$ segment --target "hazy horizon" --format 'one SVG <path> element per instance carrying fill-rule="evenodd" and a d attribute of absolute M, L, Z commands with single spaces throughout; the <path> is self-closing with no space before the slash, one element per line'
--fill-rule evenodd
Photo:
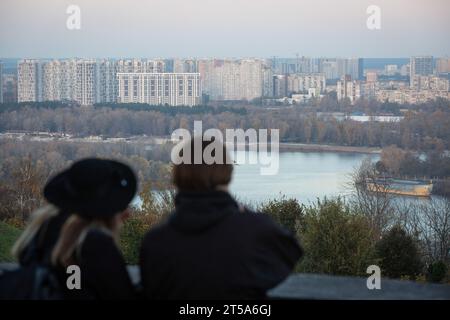
<path fill-rule="evenodd" d="M 150 1 L 130 0 L 62 0 L 55 2 L 51 0 L 1 0 L 0 5 L 0 58 L 54 58 L 87 57 L 95 58 L 146 57 L 161 57 L 165 58 L 182 57 L 254 57 L 269 58 L 273 56 L 282 57 L 294 57 L 297 53 L 301 56 L 318 57 L 403 58 L 416 55 L 448 56 L 450 52 L 450 41 L 446 41 L 450 27 L 450 0 L 340 0 L 316 0 L 312 2 L 299 0 L 154 0 Z M 381 30 L 370 30 L 366 27 L 367 7 L 373 4 L 381 7 Z M 66 29 L 67 7 L 74 4 L 81 8 L 81 30 L 70 30 Z"/>

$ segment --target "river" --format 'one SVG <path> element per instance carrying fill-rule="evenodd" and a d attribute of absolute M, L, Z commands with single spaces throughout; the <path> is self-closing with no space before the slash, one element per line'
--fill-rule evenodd
<path fill-rule="evenodd" d="M 317 198 L 330 197 L 347 194 L 349 189 L 345 186 L 350 180 L 349 176 L 367 156 L 374 161 L 379 160 L 379 155 L 373 154 L 350 153 L 342 152 L 279 152 L 279 170 L 277 175 L 260 175 L 260 165 L 243 164 L 235 166 L 233 178 L 230 188 L 232 194 L 245 203 L 258 203 L 284 195 L 290 198 L 295 198 L 305 204 L 315 201 Z M 256 156 L 255 154 L 249 154 L 250 158 Z"/>

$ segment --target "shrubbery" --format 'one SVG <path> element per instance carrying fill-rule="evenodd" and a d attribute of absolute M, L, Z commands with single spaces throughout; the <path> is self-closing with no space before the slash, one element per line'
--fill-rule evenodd
<path fill-rule="evenodd" d="M 422 273 L 422 264 L 418 245 L 416 239 L 406 233 L 404 229 L 397 225 L 389 230 L 376 245 L 376 253 L 380 261 L 380 265 L 383 275 L 392 278 L 403 278 L 414 279 Z"/>

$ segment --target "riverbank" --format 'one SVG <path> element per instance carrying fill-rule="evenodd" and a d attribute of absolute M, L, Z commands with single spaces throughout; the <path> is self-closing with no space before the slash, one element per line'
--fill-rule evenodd
<path fill-rule="evenodd" d="M 116 143 L 120 142 L 144 144 L 150 145 L 155 144 L 159 145 L 173 142 L 169 137 L 149 136 L 142 135 L 125 137 L 110 137 L 98 136 L 78 137 L 67 134 L 47 132 L 40 132 L 10 131 L 6 132 L 0 133 L 0 139 L 12 139 L 19 140 L 28 139 L 32 141 L 55 141 L 78 142 L 101 143 Z M 306 152 L 329 152 L 350 153 L 373 154 L 380 154 L 382 150 L 381 148 L 376 148 L 360 146 L 348 146 L 336 145 L 314 144 L 279 142 L 279 150 L 282 152 L 286 151 L 289 152 L 301 151 Z"/>
<path fill-rule="evenodd" d="M 374 154 L 380 154 L 382 150 L 381 148 L 364 147 L 354 146 L 325 145 L 321 144 L 311 144 L 293 143 L 289 143 L 281 142 L 279 146 L 280 151 L 295 151 L 318 152 L 334 152 L 351 153 Z"/>

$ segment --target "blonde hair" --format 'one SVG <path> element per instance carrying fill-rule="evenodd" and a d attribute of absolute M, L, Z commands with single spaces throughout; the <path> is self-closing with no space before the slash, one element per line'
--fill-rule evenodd
<path fill-rule="evenodd" d="M 62 227 L 59 238 L 52 252 L 51 259 L 52 264 L 55 265 L 61 264 L 63 266 L 67 266 L 74 263 L 73 256 L 79 246 L 83 241 L 88 231 L 94 228 L 99 229 L 111 235 L 116 242 L 118 241 L 118 232 L 117 215 L 107 219 L 99 219 L 89 220 L 75 214 L 74 214 L 68 218 Z"/>
<path fill-rule="evenodd" d="M 45 222 L 52 217 L 56 216 L 59 212 L 59 208 L 50 204 L 45 206 L 38 209 L 31 214 L 31 218 L 30 222 L 22 233 L 18 239 L 14 244 L 11 251 L 13 256 L 18 260 L 23 251 L 28 245 L 35 236 Z"/>

